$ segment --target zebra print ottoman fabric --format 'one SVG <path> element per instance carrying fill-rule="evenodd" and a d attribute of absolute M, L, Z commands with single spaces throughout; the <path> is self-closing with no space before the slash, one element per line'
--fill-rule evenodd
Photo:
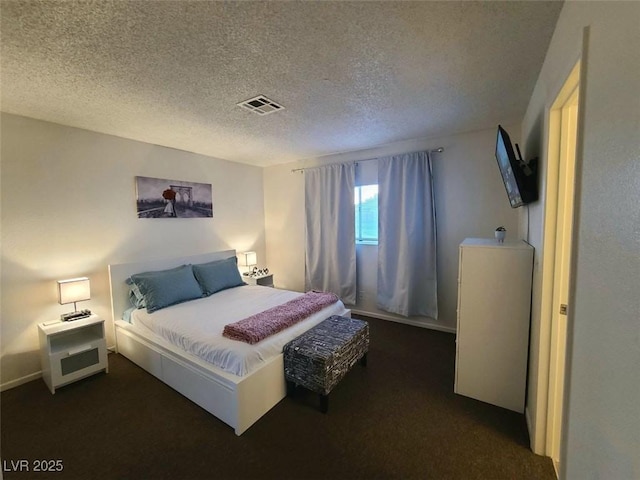
<path fill-rule="evenodd" d="M 323 396 L 323 411 L 326 411 L 326 397 L 329 393 L 353 366 L 360 360 L 365 366 L 369 343 L 369 327 L 367 322 L 360 320 L 337 316 L 332 316 L 288 343 L 283 347 L 285 378 L 289 386 L 293 384 L 304 387 Z"/>

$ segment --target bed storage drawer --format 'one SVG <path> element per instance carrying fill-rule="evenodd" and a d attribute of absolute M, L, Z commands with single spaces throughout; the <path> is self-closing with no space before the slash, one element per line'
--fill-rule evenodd
<path fill-rule="evenodd" d="M 162 379 L 162 369 L 161 358 L 163 356 L 144 341 L 134 339 L 129 332 L 121 328 L 116 328 L 117 347 L 118 353 L 120 353 L 156 377 Z M 140 342 L 149 348 L 139 348 Z"/>
<path fill-rule="evenodd" d="M 210 385 L 213 379 L 198 372 L 182 362 L 163 356 L 161 360 L 163 373 L 162 380 L 167 384 L 207 411 L 214 412 L 217 417 L 224 422 L 232 426 L 236 425 L 236 414 L 228 410 L 225 410 L 222 406 L 234 403 L 234 392 L 229 388 L 220 383 L 220 388 L 212 390 Z"/>

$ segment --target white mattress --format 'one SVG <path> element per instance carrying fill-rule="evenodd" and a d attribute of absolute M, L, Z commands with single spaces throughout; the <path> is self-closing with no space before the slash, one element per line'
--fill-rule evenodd
<path fill-rule="evenodd" d="M 243 286 L 224 290 L 208 297 L 191 301 L 165 308 L 150 314 L 144 309 L 135 309 L 131 315 L 131 324 L 143 334 L 147 331 L 159 336 L 176 346 L 195 355 L 227 372 L 240 376 L 247 375 L 267 361 L 281 353 L 284 345 L 318 323 L 332 315 L 342 314 L 346 311 L 343 303 L 339 301 L 302 321 L 253 345 L 229 339 L 222 336 L 224 326 L 288 301 L 302 295 L 301 293 L 259 286 Z"/>

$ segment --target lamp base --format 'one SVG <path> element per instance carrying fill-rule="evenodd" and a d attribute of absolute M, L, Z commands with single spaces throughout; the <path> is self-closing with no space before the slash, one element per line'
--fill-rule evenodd
<path fill-rule="evenodd" d="M 77 311 L 66 313 L 61 315 L 61 321 L 71 321 L 89 317 L 91 315 L 91 311 L 84 309 L 86 310 Z"/>

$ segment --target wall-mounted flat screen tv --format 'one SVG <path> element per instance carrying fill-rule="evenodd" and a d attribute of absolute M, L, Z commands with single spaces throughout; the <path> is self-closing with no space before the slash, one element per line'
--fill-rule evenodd
<path fill-rule="evenodd" d="M 499 125 L 497 135 L 495 155 L 511 207 L 516 208 L 537 200 L 538 196 L 537 191 L 537 158 L 525 163 L 522 159 L 518 145 L 516 144 L 519 159 L 516 156 L 510 138 L 506 130 Z"/>

